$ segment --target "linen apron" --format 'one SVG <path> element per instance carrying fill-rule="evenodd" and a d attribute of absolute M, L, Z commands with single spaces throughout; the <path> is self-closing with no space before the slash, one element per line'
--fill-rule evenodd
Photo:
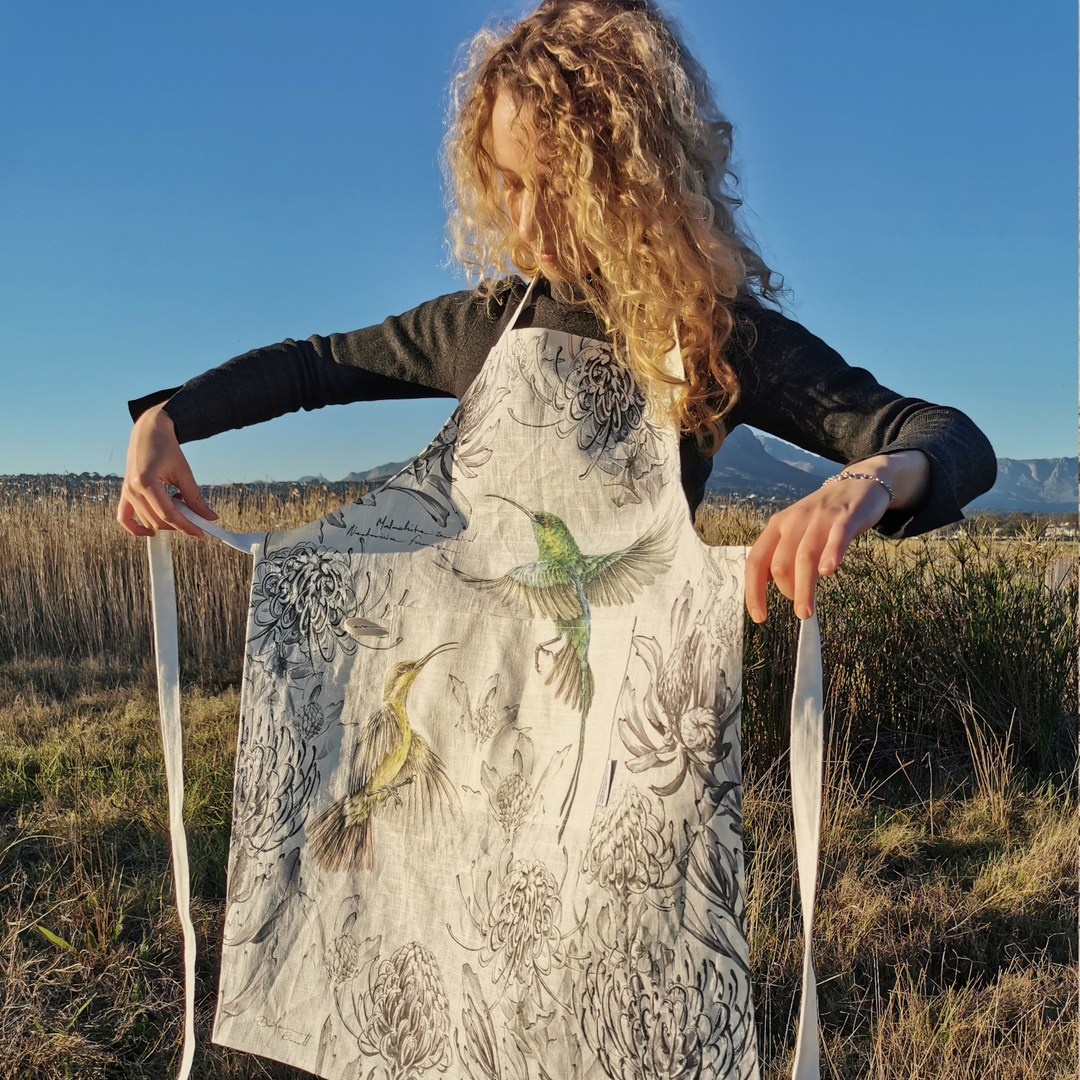
<path fill-rule="evenodd" d="M 681 482 L 677 432 L 603 342 L 545 329 L 514 329 L 521 306 L 470 388 L 431 446 L 381 488 L 309 524 L 283 532 L 237 536 L 184 512 L 208 531 L 255 556 L 236 763 L 225 926 L 214 1040 L 337 1080 L 648 1078 L 752 1078 L 758 1073 L 747 939 L 741 808 L 740 709 L 744 548 L 707 548 L 694 532 Z M 809 953 L 820 797 L 820 670 L 814 623 L 801 638 L 791 757 L 808 790 L 799 839 L 806 950 L 797 1076 L 817 1075 L 816 996 Z M 162 713 L 179 907 L 185 926 L 188 1007 L 182 1077 L 191 1063 L 194 942 L 188 921 L 172 568 L 167 531 L 150 543 Z"/>

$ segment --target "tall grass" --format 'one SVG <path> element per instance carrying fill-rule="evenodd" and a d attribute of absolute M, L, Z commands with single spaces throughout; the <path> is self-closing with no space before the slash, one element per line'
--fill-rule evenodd
<path fill-rule="evenodd" d="M 114 500 L 85 497 L 81 488 L 59 489 L 30 498 L 0 494 L 0 662 L 53 656 L 75 660 L 106 656 L 115 662 L 139 665 L 150 652 L 146 542 L 121 531 L 114 519 Z M 195 669 L 235 666 L 242 653 L 251 565 L 249 557 L 217 542 L 202 543 L 177 533 L 174 546 L 183 662 Z M 244 489 L 219 489 L 214 501 L 222 526 L 241 532 L 290 528 L 315 518 L 364 491 L 361 487 L 343 496 L 318 487 L 297 487 L 287 496 Z"/>

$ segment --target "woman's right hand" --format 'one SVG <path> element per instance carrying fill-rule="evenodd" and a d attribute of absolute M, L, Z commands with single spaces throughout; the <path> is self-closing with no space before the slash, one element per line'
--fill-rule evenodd
<path fill-rule="evenodd" d="M 122 527 L 135 536 L 152 536 L 159 529 L 174 529 L 195 537 L 202 537 L 202 531 L 180 513 L 166 492 L 165 484 L 176 486 L 186 505 L 205 519 L 214 520 L 218 516 L 205 501 L 179 445 L 172 420 L 159 404 L 145 411 L 135 423 L 129 442 L 125 473 L 116 516 Z"/>

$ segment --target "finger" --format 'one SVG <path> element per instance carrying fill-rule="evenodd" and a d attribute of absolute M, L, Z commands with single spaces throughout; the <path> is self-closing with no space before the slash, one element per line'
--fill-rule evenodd
<path fill-rule="evenodd" d="M 154 530 L 147 528 L 136 520 L 134 514 L 134 509 L 131 503 L 126 497 L 122 496 L 118 505 L 116 517 L 120 525 L 131 534 L 138 537 L 148 537 L 154 535 Z"/>
<path fill-rule="evenodd" d="M 776 545 L 780 537 L 780 530 L 770 521 L 748 553 L 744 569 L 744 581 L 746 606 L 752 620 L 758 623 L 764 622 L 767 615 L 767 585 L 770 578 L 770 567 Z"/>
<path fill-rule="evenodd" d="M 854 522 L 850 520 L 837 522 L 833 527 L 822 551 L 819 563 L 819 574 L 823 576 L 829 576 L 836 571 L 852 541 L 862 530 L 856 526 Z"/>
<path fill-rule="evenodd" d="M 210 520 L 215 520 L 218 516 L 206 502 L 185 458 L 181 458 L 177 465 L 176 483 L 180 494 L 187 506 L 201 516 Z"/>
<path fill-rule="evenodd" d="M 161 523 L 160 527 L 168 527 L 197 538 L 202 538 L 202 531 L 182 514 L 165 492 L 164 486 L 159 482 L 152 486 L 144 484 L 144 489 L 141 493 L 144 503 L 155 519 Z"/>
<path fill-rule="evenodd" d="M 132 491 L 129 496 L 135 516 L 142 525 L 153 532 L 162 529 L 172 529 L 170 525 L 154 512 L 153 508 L 136 491 Z"/>
<path fill-rule="evenodd" d="M 795 566 L 800 543 L 806 528 L 804 520 L 801 516 L 797 518 L 789 515 L 773 552 L 769 569 L 772 579 L 783 596 L 793 602 L 795 598 Z"/>
<path fill-rule="evenodd" d="M 816 584 L 822 551 L 832 531 L 819 525 L 808 528 L 799 544 L 794 563 L 794 582 L 793 597 L 796 616 L 800 619 L 808 619 L 813 615 Z"/>
<path fill-rule="evenodd" d="M 146 527 L 154 531 L 162 529 L 174 531 L 174 525 L 164 517 L 147 497 L 147 492 L 140 490 L 136 485 L 130 485 L 128 492 L 128 498 L 139 521 Z M 172 505 L 171 500 L 168 505 Z"/>

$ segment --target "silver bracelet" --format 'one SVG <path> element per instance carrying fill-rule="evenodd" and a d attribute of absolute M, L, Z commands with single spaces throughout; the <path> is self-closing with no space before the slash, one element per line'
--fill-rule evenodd
<path fill-rule="evenodd" d="M 866 474 L 851 472 L 845 470 L 824 480 L 822 487 L 834 482 L 846 479 L 859 479 L 870 480 L 879 483 L 885 488 L 889 495 L 890 506 L 895 498 L 894 491 L 888 483 L 879 477 Z"/>

